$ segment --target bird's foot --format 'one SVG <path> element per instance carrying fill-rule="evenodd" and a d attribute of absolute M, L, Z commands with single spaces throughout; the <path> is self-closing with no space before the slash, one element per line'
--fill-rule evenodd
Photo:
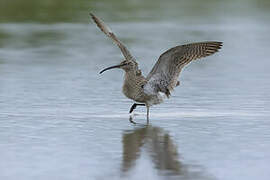
<path fill-rule="evenodd" d="M 133 115 L 130 115 L 129 119 L 130 123 L 134 124 L 138 124 L 134 121 L 133 120 Z"/>

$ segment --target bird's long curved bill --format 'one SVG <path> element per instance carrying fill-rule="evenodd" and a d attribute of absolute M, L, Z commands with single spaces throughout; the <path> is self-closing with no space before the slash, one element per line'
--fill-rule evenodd
<path fill-rule="evenodd" d="M 100 71 L 99 75 L 100 74 L 108 70 L 116 68 L 119 68 L 123 65 L 116 65 L 114 66 L 113 66 L 106 68 L 101 71 Z"/>

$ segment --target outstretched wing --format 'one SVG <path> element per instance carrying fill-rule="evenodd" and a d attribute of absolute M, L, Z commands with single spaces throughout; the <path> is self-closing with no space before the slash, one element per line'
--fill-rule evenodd
<path fill-rule="evenodd" d="M 91 12 L 90 15 L 94 21 L 100 29 L 103 32 L 110 38 L 112 39 L 115 44 L 119 47 L 122 53 L 126 60 L 132 60 L 136 61 L 135 60 L 130 53 L 127 48 L 123 45 L 121 41 L 119 40 L 118 39 L 108 26 L 106 26 L 104 22 L 93 14 Z"/>
<path fill-rule="evenodd" d="M 144 88 L 147 94 L 155 94 L 159 92 L 164 92 L 169 98 L 170 92 L 177 84 L 178 80 L 177 80 L 182 68 L 193 60 L 208 56 L 213 54 L 219 50 L 222 46 L 222 42 L 216 42 L 205 42 L 193 43 L 174 47 L 168 50 L 160 56 L 157 62 L 147 77 L 148 82 Z"/>

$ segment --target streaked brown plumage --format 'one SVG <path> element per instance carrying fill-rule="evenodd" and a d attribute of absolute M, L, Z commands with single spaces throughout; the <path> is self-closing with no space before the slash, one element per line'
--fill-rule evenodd
<path fill-rule="evenodd" d="M 125 96 L 142 104 L 134 103 L 130 110 L 130 113 L 135 109 L 137 105 L 143 105 L 147 107 L 147 122 L 149 122 L 149 106 L 161 103 L 165 97 L 169 98 L 172 91 L 175 87 L 179 85 L 178 77 L 183 67 L 192 61 L 197 59 L 211 55 L 218 51 L 222 47 L 222 42 L 211 41 L 205 42 L 194 43 L 183 45 L 177 46 L 170 49 L 163 53 L 159 58 L 157 62 L 146 78 L 142 74 L 135 59 L 128 50 L 114 34 L 105 24 L 105 23 L 91 13 L 90 14 L 94 21 L 101 30 L 103 32 L 115 42 L 120 49 L 122 53 L 125 58 L 119 65 L 109 67 L 101 71 L 100 73 L 113 68 L 120 68 L 125 71 L 125 75 L 124 82 L 122 90 Z"/>

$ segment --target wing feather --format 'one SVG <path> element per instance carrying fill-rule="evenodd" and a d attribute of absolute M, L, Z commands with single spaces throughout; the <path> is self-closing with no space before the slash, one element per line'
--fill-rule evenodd
<path fill-rule="evenodd" d="M 201 58 L 211 55 L 218 51 L 222 46 L 222 42 L 211 41 L 205 42 L 193 43 L 174 47 L 168 50 L 161 55 L 156 63 L 150 72 L 147 77 L 148 82 L 145 86 L 145 89 L 148 94 L 154 94 L 159 92 L 164 92 L 168 96 L 170 95 L 170 91 L 174 89 L 174 88 L 178 83 L 178 77 L 183 67 L 192 61 Z"/>
<path fill-rule="evenodd" d="M 115 35 L 109 27 L 100 19 L 94 15 L 95 14 L 90 13 L 91 18 L 93 19 L 96 24 L 100 29 L 103 33 L 105 33 L 108 37 L 112 39 L 115 44 L 119 47 L 122 53 L 126 60 L 131 60 L 135 61 L 135 60 L 132 56 L 130 52 L 128 50 L 123 44 Z"/>

